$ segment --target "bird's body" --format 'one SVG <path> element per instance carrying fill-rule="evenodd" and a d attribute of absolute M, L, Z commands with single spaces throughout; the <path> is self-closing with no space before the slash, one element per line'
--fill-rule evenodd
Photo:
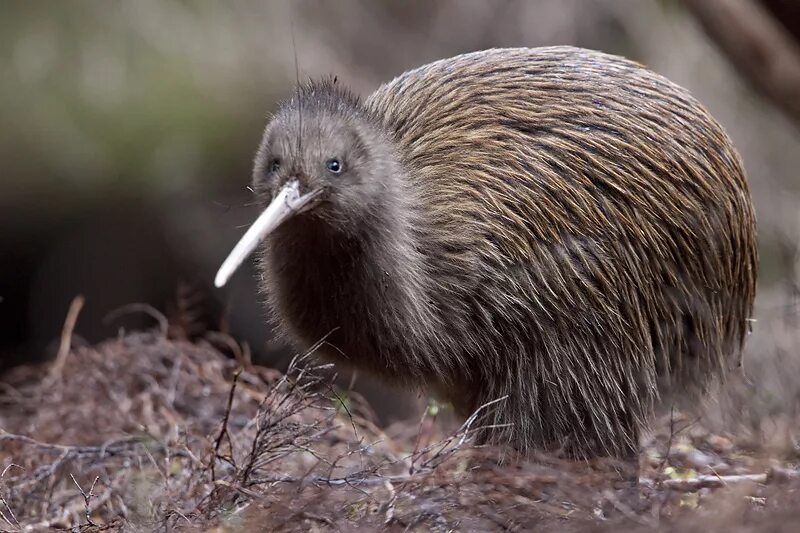
<path fill-rule="evenodd" d="M 638 431 L 658 395 L 660 377 L 682 383 L 720 373 L 742 348 L 754 297 L 756 272 L 755 221 L 741 160 L 723 130 L 688 92 L 643 67 L 615 56 L 570 47 L 488 50 L 439 61 L 406 73 L 379 88 L 362 103 L 333 83 L 308 85 L 282 107 L 267 129 L 253 175 L 257 193 L 266 205 L 286 179 L 300 180 L 298 187 L 325 192 L 316 206 L 285 221 L 266 238 L 261 257 L 262 285 L 280 328 L 301 348 L 326 338 L 325 355 L 393 382 L 433 389 L 466 415 L 492 399 L 507 398 L 483 420 L 502 426 L 485 432 L 485 439 L 527 449 L 565 449 L 574 456 L 625 455 L 636 449 Z"/>

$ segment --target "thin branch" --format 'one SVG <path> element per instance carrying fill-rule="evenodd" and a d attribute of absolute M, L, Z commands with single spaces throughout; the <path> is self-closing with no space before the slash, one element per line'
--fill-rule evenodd
<path fill-rule="evenodd" d="M 792 480 L 800 479 L 800 470 L 796 470 L 779 468 L 773 468 L 764 473 L 754 474 L 728 475 L 726 476 L 712 475 L 702 475 L 686 478 L 678 478 L 663 480 L 657 480 L 657 483 L 661 483 L 663 487 L 684 492 L 693 492 L 705 488 L 717 488 L 739 483 L 748 482 L 760 484 L 767 484 Z M 652 482 L 651 480 L 643 480 L 648 484 Z"/>
<path fill-rule="evenodd" d="M 84 296 L 78 295 L 72 301 L 68 310 L 64 325 L 62 329 L 58 351 L 54 362 L 50 370 L 48 378 L 51 382 L 61 376 L 66 360 L 70 352 L 72 336 L 79 314 L 85 302 Z"/>
<path fill-rule="evenodd" d="M 91 513 L 90 506 L 91 500 L 94 494 L 94 489 L 98 480 L 99 480 L 99 476 L 96 476 L 87 495 L 75 478 L 73 474 L 70 474 L 70 477 L 75 485 L 79 489 L 80 493 L 84 500 L 85 514 L 86 519 L 88 524 L 92 526 L 98 526 L 91 520 Z"/>
<path fill-rule="evenodd" d="M 134 313 L 142 313 L 147 315 L 157 321 L 162 335 L 166 338 L 169 328 L 169 322 L 165 315 L 149 304 L 141 303 L 131 303 L 120 307 L 110 312 L 104 317 L 103 322 L 107 324 L 112 322 L 123 316 Z"/>
<path fill-rule="evenodd" d="M 237 382 L 242 372 L 242 368 L 240 368 L 234 373 L 225 411 L 221 429 L 215 441 L 214 453 L 215 457 L 211 462 L 212 481 L 216 481 L 216 459 L 220 457 L 219 450 L 224 436 L 228 434 L 228 424 L 233 403 Z M 233 456 L 233 450 L 231 449 L 231 459 Z M 234 447 L 231 443 L 231 448 Z"/>

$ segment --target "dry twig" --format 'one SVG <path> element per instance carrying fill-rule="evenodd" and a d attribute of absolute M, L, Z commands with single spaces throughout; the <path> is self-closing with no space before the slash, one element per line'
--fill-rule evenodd
<path fill-rule="evenodd" d="M 61 376 L 67 358 L 70 352 L 72 336 L 77 320 L 79 314 L 85 302 L 84 297 L 79 295 L 73 299 L 68 310 L 64 325 L 62 329 L 58 351 L 54 362 L 50 370 L 49 379 L 51 382 Z"/>
<path fill-rule="evenodd" d="M 693 492 L 705 488 L 717 488 L 740 483 L 747 483 L 766 484 L 791 480 L 800 479 L 800 470 L 795 470 L 779 468 L 773 468 L 764 473 L 754 474 L 728 475 L 724 476 L 714 475 L 701 475 L 692 477 L 668 479 L 661 482 L 664 487 L 675 490 L 685 492 Z"/>

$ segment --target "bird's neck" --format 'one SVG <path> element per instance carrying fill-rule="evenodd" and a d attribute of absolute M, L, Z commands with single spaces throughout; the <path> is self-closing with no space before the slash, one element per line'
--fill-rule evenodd
<path fill-rule="evenodd" d="M 428 329 L 431 314 L 426 293 L 424 260 L 414 242 L 416 222 L 411 199 L 404 195 L 403 182 L 394 187 L 388 187 L 379 204 L 371 207 L 356 227 L 344 232 L 324 219 L 305 214 L 289 221 L 275 233 L 268 251 L 268 293 L 286 328 L 310 345 L 330 334 L 329 341 L 347 357 L 361 364 L 373 364 L 383 367 L 391 364 L 391 352 L 401 349 L 406 351 L 414 336 Z"/>

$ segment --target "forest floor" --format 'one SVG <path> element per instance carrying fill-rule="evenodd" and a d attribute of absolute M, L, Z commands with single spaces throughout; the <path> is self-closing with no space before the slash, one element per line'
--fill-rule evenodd
<path fill-rule="evenodd" d="M 68 340 L 53 363 L 14 369 L 0 384 L 0 531 L 68 530 L 73 531 L 453 531 L 800 531 L 800 452 L 791 438 L 795 421 L 775 422 L 768 431 L 790 445 L 778 446 L 711 429 L 700 420 L 674 411 L 655 420 L 641 447 L 639 490 L 620 481 L 618 465 L 608 460 L 578 462 L 547 455 L 523 459 L 469 444 L 475 421 L 450 427 L 434 405 L 421 420 L 381 430 L 365 401 L 331 386 L 331 369 L 299 356 L 285 374 L 251 364 L 246 350 L 221 333 L 193 342 L 168 337 L 165 329 L 124 335 L 93 347 L 69 348 Z"/>

